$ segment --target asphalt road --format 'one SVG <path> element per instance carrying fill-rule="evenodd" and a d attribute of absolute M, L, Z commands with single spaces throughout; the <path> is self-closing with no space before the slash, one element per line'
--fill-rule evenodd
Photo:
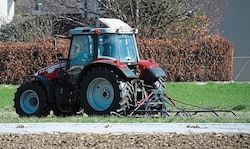
<path fill-rule="evenodd" d="M 79 133 L 84 133 L 107 134 L 191 134 L 210 133 L 233 134 L 246 134 L 250 135 L 250 123 L 0 123 L 0 134 L 56 134 Z"/>

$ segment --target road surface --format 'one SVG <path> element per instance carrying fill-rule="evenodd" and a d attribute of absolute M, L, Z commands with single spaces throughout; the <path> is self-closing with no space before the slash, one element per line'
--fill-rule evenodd
<path fill-rule="evenodd" d="M 246 134 L 250 135 L 250 123 L 0 123 L 0 134 L 52 134 L 83 133 L 106 134 L 193 134 L 210 133 L 233 134 Z"/>

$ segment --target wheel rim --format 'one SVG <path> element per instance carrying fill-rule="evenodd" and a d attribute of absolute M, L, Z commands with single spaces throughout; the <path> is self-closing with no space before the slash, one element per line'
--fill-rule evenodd
<path fill-rule="evenodd" d="M 23 111 L 28 114 L 34 113 L 38 108 L 39 106 L 39 98 L 36 92 L 32 90 L 27 90 L 23 92 L 20 98 L 20 105 Z"/>
<path fill-rule="evenodd" d="M 112 85 L 107 79 L 103 78 L 97 78 L 92 81 L 91 82 L 88 87 L 87 92 L 87 99 L 89 104 L 94 110 L 99 111 L 103 111 L 109 108 L 112 103 L 114 99 L 114 90 Z"/>

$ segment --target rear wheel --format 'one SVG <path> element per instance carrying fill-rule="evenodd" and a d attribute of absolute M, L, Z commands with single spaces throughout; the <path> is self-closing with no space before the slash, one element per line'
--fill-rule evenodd
<path fill-rule="evenodd" d="M 26 83 L 21 85 L 17 90 L 14 100 L 14 106 L 16 110 L 16 113 L 20 115 L 18 116 L 36 116 L 40 117 L 49 115 L 50 110 L 47 98 L 45 93 L 43 89 L 38 83 L 32 82 L 28 82 Z"/>
<path fill-rule="evenodd" d="M 119 80 L 119 76 L 118 73 L 113 70 L 107 68 L 103 68 L 101 67 L 97 69 L 94 69 L 90 72 L 87 75 L 83 80 L 82 83 L 80 91 L 80 97 L 82 104 L 83 109 L 84 107 L 84 112 L 89 115 L 106 115 L 113 111 L 115 112 L 120 108 L 119 101 L 123 100 L 122 99 L 120 95 L 122 88 L 118 86 L 123 82 Z"/>

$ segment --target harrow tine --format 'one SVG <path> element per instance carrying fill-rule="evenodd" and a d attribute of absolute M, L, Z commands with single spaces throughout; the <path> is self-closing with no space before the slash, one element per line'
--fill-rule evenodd
<path fill-rule="evenodd" d="M 139 105 L 130 113 L 130 116 L 132 116 L 141 106 L 145 104 L 145 102 L 155 93 L 151 92 L 145 99 L 141 100 Z"/>
<path fill-rule="evenodd" d="M 207 108 L 200 106 L 195 105 L 186 103 L 183 102 L 172 98 L 166 93 L 164 93 L 164 96 L 171 102 L 170 106 L 171 105 L 180 111 L 170 111 L 172 112 L 176 112 L 175 116 L 176 115 L 178 115 L 180 113 L 184 113 L 187 117 L 191 115 L 186 112 L 190 113 L 194 113 L 192 115 L 196 115 L 197 113 L 208 112 L 214 113 L 214 116 L 215 114 L 218 118 L 219 117 L 218 112 L 227 112 L 231 113 L 235 116 L 237 115 L 231 110 L 215 110 Z M 201 109 L 205 109 L 203 110 L 185 110 L 180 108 L 176 106 L 176 103 L 179 103 L 193 107 L 199 108 Z"/>
<path fill-rule="evenodd" d="M 176 112 L 175 116 L 179 115 L 179 113 L 183 113 L 186 117 L 190 117 L 190 115 L 191 114 L 187 113 L 187 111 L 176 106 L 176 101 L 172 98 L 166 93 L 164 93 L 164 96 L 171 102 L 170 106 L 171 105 L 180 111 L 174 111 L 172 112 Z"/>
<path fill-rule="evenodd" d="M 214 113 L 218 118 L 220 116 L 216 113 L 220 112 L 231 113 L 235 116 L 237 115 L 231 110 L 211 110 L 213 111 L 205 110 L 199 110 L 197 111 L 191 111 L 189 112 L 194 112 L 193 116 L 194 115 L 196 115 L 198 113 L 206 112 L 210 112 Z"/>
<path fill-rule="evenodd" d="M 181 113 L 183 113 L 185 117 L 191 117 L 191 115 L 195 115 L 198 113 L 212 113 L 217 117 L 219 117 L 218 112 L 227 112 L 231 113 L 235 116 L 237 115 L 231 110 L 215 110 L 207 108 L 200 106 L 187 103 L 171 98 L 167 93 L 162 92 L 162 90 L 152 90 L 152 91 L 145 99 L 141 100 L 139 104 L 129 115 L 130 116 L 131 116 L 135 113 L 141 113 L 148 114 L 161 113 L 162 118 L 164 115 L 168 117 L 172 116 L 168 113 L 175 113 L 175 116 L 177 116 Z M 177 102 L 178 103 L 188 106 L 201 109 L 202 110 L 186 110 L 182 108 L 177 106 Z M 159 100 L 155 102 L 159 102 L 161 105 L 162 106 L 160 110 L 157 107 L 156 109 L 152 108 L 154 104 L 155 100 Z M 171 106 L 177 110 L 173 110 L 167 109 L 167 106 Z M 144 107 L 144 109 L 140 109 L 143 105 Z M 167 98 L 168 100 L 164 99 Z"/>
<path fill-rule="evenodd" d="M 179 115 L 179 113 L 183 113 L 186 117 L 190 117 L 190 115 L 191 114 L 187 113 L 187 111 L 181 108 L 176 106 L 177 105 L 173 105 L 168 102 L 166 100 L 166 102 L 170 104 L 168 105 L 170 105 L 178 110 L 169 111 L 167 112 L 176 113 L 175 116 Z"/>
<path fill-rule="evenodd" d="M 208 110 L 197 110 L 199 111 L 194 111 L 194 114 L 192 115 L 197 115 L 195 114 L 205 112 L 203 113 L 207 112 L 211 112 L 213 113 L 218 117 L 220 116 L 214 111 L 216 110 L 210 110 L 212 111 Z M 190 112 L 192 112 L 191 110 Z"/>

